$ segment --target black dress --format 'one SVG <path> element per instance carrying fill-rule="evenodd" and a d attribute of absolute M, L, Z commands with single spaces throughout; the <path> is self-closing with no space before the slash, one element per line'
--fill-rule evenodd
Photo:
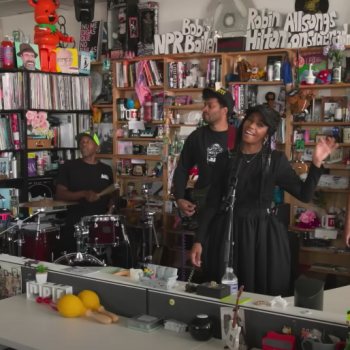
<path fill-rule="evenodd" d="M 280 295 L 285 296 L 289 295 L 290 273 L 290 255 L 289 242 L 286 229 L 282 223 L 270 210 L 276 186 L 280 187 L 302 202 L 310 202 L 320 177 L 324 169 L 311 165 L 306 182 L 302 182 L 291 166 L 283 152 L 273 151 L 271 157 L 271 163 L 263 185 L 262 181 L 262 152 L 254 155 L 244 155 L 246 159 L 242 158 L 241 166 L 239 171 L 235 205 L 234 209 L 233 236 L 234 245 L 233 252 L 233 263 L 234 271 L 238 278 L 239 285 L 244 285 L 245 291 L 255 293 L 276 296 Z M 211 186 L 208 194 L 206 206 L 200 214 L 199 227 L 194 241 L 203 245 L 202 257 L 204 274 L 207 281 L 213 281 L 220 282 L 225 272 L 224 263 L 224 255 L 226 238 L 227 212 L 220 213 L 220 208 L 223 196 L 227 194 L 228 171 L 228 151 L 218 155 L 212 177 Z"/>

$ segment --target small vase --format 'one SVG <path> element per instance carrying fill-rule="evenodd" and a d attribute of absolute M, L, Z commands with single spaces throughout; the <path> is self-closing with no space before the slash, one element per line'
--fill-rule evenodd
<path fill-rule="evenodd" d="M 43 284 L 47 282 L 48 273 L 46 272 L 42 273 L 36 273 L 36 280 L 38 284 Z"/>
<path fill-rule="evenodd" d="M 334 63 L 333 61 L 332 78 L 332 83 L 334 84 L 343 82 L 342 81 L 342 66 L 341 62 L 337 61 L 335 61 Z"/>

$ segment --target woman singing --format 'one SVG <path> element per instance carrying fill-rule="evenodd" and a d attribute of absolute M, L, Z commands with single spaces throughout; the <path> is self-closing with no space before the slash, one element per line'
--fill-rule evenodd
<path fill-rule="evenodd" d="M 290 273 L 290 254 L 289 243 L 286 228 L 270 210 L 276 186 L 286 191 L 299 200 L 306 203 L 310 202 L 322 172 L 322 162 L 334 150 L 338 147 L 333 138 L 322 140 L 316 145 L 311 166 L 306 181 L 302 182 L 295 173 L 284 153 L 271 150 L 271 139 L 279 124 L 279 115 L 269 107 L 262 105 L 258 105 L 249 109 L 237 132 L 235 147 L 230 158 L 228 151 L 224 152 L 217 156 L 216 164 L 212 174 L 211 187 L 207 197 L 206 208 L 202 211 L 199 226 L 191 253 L 191 260 L 194 265 L 200 266 L 202 254 L 204 272 L 206 280 L 220 282 L 225 272 L 224 255 L 227 236 L 228 212 L 224 210 L 222 204 L 228 191 L 228 179 L 232 169 L 236 169 L 238 180 L 236 191 L 236 201 L 234 206 L 233 227 L 233 267 L 239 283 L 245 287 L 245 291 L 249 292 L 276 296 L 280 295 L 285 296 L 289 295 Z"/>

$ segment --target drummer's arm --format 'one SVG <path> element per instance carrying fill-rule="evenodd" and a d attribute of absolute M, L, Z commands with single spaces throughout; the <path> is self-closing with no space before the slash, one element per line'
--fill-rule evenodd
<path fill-rule="evenodd" d="M 68 190 L 67 188 L 63 186 L 58 184 L 56 190 L 56 192 L 57 200 L 66 201 L 77 201 L 82 199 L 86 199 L 88 202 L 92 202 L 97 201 L 100 199 L 97 193 L 96 193 L 92 191 L 83 191 L 73 192 Z"/>

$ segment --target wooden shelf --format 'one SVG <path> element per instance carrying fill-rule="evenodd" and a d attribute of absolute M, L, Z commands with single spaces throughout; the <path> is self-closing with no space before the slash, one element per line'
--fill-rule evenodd
<path fill-rule="evenodd" d="M 143 121 L 146 125 L 146 123 L 157 124 L 164 124 L 165 121 L 163 120 L 161 121 L 151 121 L 149 122 Z M 130 121 L 124 120 L 126 121 L 121 121 L 119 120 L 115 123 L 118 124 L 125 124 L 129 122 Z"/>
<path fill-rule="evenodd" d="M 115 140 L 120 141 L 139 141 L 137 142 L 144 141 L 154 141 L 163 142 L 163 139 L 157 138 L 118 138 Z"/>
<path fill-rule="evenodd" d="M 189 104 L 191 105 L 174 106 L 165 106 L 164 109 L 184 110 L 203 110 L 204 106 L 204 104 Z"/>
<path fill-rule="evenodd" d="M 196 124 L 169 124 L 170 129 L 171 128 L 182 127 L 195 127 L 198 125 Z"/>
<path fill-rule="evenodd" d="M 308 271 L 310 272 L 314 272 L 324 274 L 330 274 L 334 275 L 345 276 L 350 277 L 350 273 L 342 272 L 334 270 L 326 270 L 310 268 Z"/>
<path fill-rule="evenodd" d="M 117 87 L 114 89 L 121 91 L 134 91 L 135 89 L 135 87 Z M 164 90 L 164 86 L 163 85 L 161 86 L 149 86 L 149 89 L 152 90 Z"/>
<path fill-rule="evenodd" d="M 303 145 L 310 147 L 316 146 L 318 144 L 314 142 L 312 143 L 306 143 Z M 341 147 L 350 147 L 350 144 L 348 143 L 339 143 L 338 145 Z M 296 144 L 297 143 L 293 143 L 294 147 Z"/>
<path fill-rule="evenodd" d="M 339 252 L 322 248 L 312 248 L 302 247 L 301 246 L 300 251 L 316 253 L 325 254 L 332 254 L 345 255 L 349 255 L 350 257 L 350 252 Z"/>
<path fill-rule="evenodd" d="M 142 155 L 124 155 L 118 154 L 114 156 L 118 159 L 135 159 L 152 160 L 161 161 L 161 156 Z"/>
<path fill-rule="evenodd" d="M 167 88 L 166 91 L 171 92 L 198 92 L 202 93 L 203 89 L 204 88 L 181 88 L 183 89 L 177 88 L 178 89 L 171 88 Z M 216 90 L 213 88 L 209 88 L 212 89 L 214 91 Z"/>
<path fill-rule="evenodd" d="M 313 126 L 350 126 L 350 122 L 292 122 L 291 125 L 302 127 Z M 350 147 L 350 142 L 349 145 Z"/>
<path fill-rule="evenodd" d="M 101 159 L 113 159 L 114 155 L 112 154 L 97 154 L 96 158 Z"/>
<path fill-rule="evenodd" d="M 262 50 L 250 51 L 234 52 L 226 53 L 227 56 L 234 56 L 234 57 L 239 55 L 244 56 L 255 55 L 259 55 L 266 54 L 264 55 L 279 54 L 284 54 L 291 51 L 291 49 L 273 49 L 269 50 Z"/>
<path fill-rule="evenodd" d="M 299 85 L 299 89 L 312 90 L 319 89 L 323 89 L 340 88 L 346 88 L 350 87 L 350 84 L 348 83 L 341 83 L 339 84 L 325 84 L 307 85 Z"/>
<path fill-rule="evenodd" d="M 99 108 L 113 108 L 113 104 L 103 104 L 99 105 L 92 105 L 92 107 Z"/>
<path fill-rule="evenodd" d="M 322 188 L 317 188 L 316 191 L 320 191 L 332 193 L 342 193 L 346 194 L 350 193 L 350 190 L 338 190 L 334 189 Z"/>
<path fill-rule="evenodd" d="M 158 178 L 149 177 L 139 176 L 135 176 L 121 175 L 117 175 L 118 180 L 131 180 L 135 181 L 150 182 L 161 182 L 163 181 L 162 177 Z"/>
<path fill-rule="evenodd" d="M 264 85 L 268 86 L 275 85 L 284 85 L 283 81 L 250 81 L 246 82 L 230 82 L 229 85 L 259 85 L 264 86 Z"/>
<path fill-rule="evenodd" d="M 296 226 L 289 226 L 288 230 L 302 232 L 313 232 L 316 230 L 314 229 L 303 229 Z"/>

